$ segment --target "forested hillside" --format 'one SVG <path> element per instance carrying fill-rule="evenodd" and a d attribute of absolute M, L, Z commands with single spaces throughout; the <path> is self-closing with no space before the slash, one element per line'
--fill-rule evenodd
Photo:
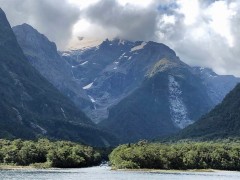
<path fill-rule="evenodd" d="M 177 139 L 198 139 L 202 140 L 207 139 L 214 139 L 232 137 L 239 137 L 240 135 L 240 84 L 238 84 L 224 99 L 224 100 L 211 111 L 205 115 L 198 121 L 195 123 L 184 129 L 177 135 Z"/>

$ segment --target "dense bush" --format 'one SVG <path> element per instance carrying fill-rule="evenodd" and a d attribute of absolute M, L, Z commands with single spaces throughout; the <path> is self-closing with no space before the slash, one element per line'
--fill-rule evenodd
<path fill-rule="evenodd" d="M 19 139 L 14 141 L 4 140 L 0 140 L 0 163 L 6 164 L 21 165 L 26 166 L 32 164 L 36 164 L 37 167 L 58 167 L 62 168 L 79 167 L 85 167 L 89 166 L 98 165 L 101 161 L 101 157 L 99 152 L 95 150 L 91 147 L 65 141 L 61 141 L 51 142 L 46 139 L 41 139 L 36 142 L 32 141 L 24 141 Z"/>
<path fill-rule="evenodd" d="M 142 141 L 135 144 L 130 144 L 122 145 L 113 150 L 109 157 L 111 165 L 115 168 L 136 168 L 159 169 L 205 169 L 209 168 L 213 169 L 230 170 L 240 170 L 240 144 L 236 142 L 186 142 L 171 144 L 149 143 Z"/>

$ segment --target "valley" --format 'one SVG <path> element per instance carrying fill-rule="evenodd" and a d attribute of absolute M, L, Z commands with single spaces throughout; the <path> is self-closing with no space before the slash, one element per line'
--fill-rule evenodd
<path fill-rule="evenodd" d="M 40 173 L 46 173 L 55 180 L 58 174 L 60 179 L 85 177 L 89 178 L 120 179 L 124 177 L 134 179 L 147 179 L 151 176 L 157 179 L 161 177 L 167 179 L 184 177 L 186 179 L 220 177 L 236 179 L 240 177 L 238 172 L 227 172 L 223 170 L 240 171 L 240 79 L 238 71 L 238 26 L 232 28 L 232 24 L 237 23 L 238 5 L 235 1 L 227 2 L 223 0 L 211 2 L 194 1 L 192 6 L 199 6 L 192 18 L 198 17 L 196 22 L 190 22 L 182 8 L 186 5 L 181 2 L 152 2 L 145 7 L 156 9 L 147 11 L 131 3 L 121 4 L 120 0 L 92 2 L 86 6 L 65 0 L 57 6 L 46 1 L 26 1 L 22 4 L 14 2 L 4 2 L 0 0 L 0 179 L 19 178 L 23 171 L 23 177 L 29 179 L 36 175 L 40 179 L 47 178 Z M 220 8 L 222 13 L 221 20 L 225 28 L 214 27 L 219 22 L 214 15 L 216 9 Z M 16 11 L 14 16 L 8 7 L 13 7 Z M 142 16 L 135 8 L 147 14 Z M 50 9 L 38 10 L 46 5 Z M 120 14 L 119 18 L 113 17 L 116 13 Z M 200 13 L 200 8 L 208 10 Z M 24 16 L 25 12 L 32 14 Z M 5 169 L 11 169 L 9 174 Z M 127 19 L 130 14 L 135 15 Z M 139 24 L 142 20 L 145 25 Z M 65 8 L 70 10 L 65 13 Z"/>

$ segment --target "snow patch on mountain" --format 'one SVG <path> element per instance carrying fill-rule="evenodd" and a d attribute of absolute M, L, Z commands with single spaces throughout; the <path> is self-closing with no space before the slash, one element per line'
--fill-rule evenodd
<path fill-rule="evenodd" d="M 141 42 L 143 43 L 139 45 L 132 48 L 130 52 L 132 52 L 143 49 L 144 47 L 147 43 L 145 42 Z"/>
<path fill-rule="evenodd" d="M 62 107 L 59 109 L 61 109 L 63 117 L 66 119 L 66 117 L 64 109 Z"/>
<path fill-rule="evenodd" d="M 119 58 L 119 60 L 123 58 L 126 53 L 123 53 Z"/>
<path fill-rule="evenodd" d="M 188 117 L 187 113 L 187 109 L 182 99 L 182 91 L 181 91 L 179 83 L 177 82 L 173 76 L 169 75 L 168 77 L 169 81 L 168 88 L 169 86 L 169 96 L 170 110 L 171 118 L 175 125 L 176 126 L 182 129 L 187 126 L 193 123 Z"/>
<path fill-rule="evenodd" d="M 47 130 L 46 130 L 42 127 L 37 124 L 36 124 L 32 122 L 31 121 L 31 126 L 36 129 L 39 129 L 40 130 L 42 134 L 46 134 L 47 132 Z"/>
<path fill-rule="evenodd" d="M 88 61 L 86 61 L 80 64 L 82 66 L 88 63 Z"/>
<path fill-rule="evenodd" d="M 23 119 L 20 113 L 17 108 L 12 107 L 12 109 L 16 112 L 17 120 L 22 124 L 23 123 L 22 120 Z"/>
<path fill-rule="evenodd" d="M 93 82 L 83 87 L 84 90 L 89 89 L 92 87 L 93 83 Z"/>
<path fill-rule="evenodd" d="M 62 56 L 70 56 L 70 54 L 68 53 L 63 53 Z"/>
<path fill-rule="evenodd" d="M 73 68 L 77 68 L 77 67 L 86 65 L 88 62 L 89 61 L 86 61 L 82 63 L 74 66 L 71 67 Z"/>
<path fill-rule="evenodd" d="M 88 95 L 88 96 L 93 104 L 94 103 L 96 102 L 94 98 L 92 96 Z"/>
<path fill-rule="evenodd" d="M 118 45 L 124 45 L 125 43 L 125 41 L 120 39 Z"/>

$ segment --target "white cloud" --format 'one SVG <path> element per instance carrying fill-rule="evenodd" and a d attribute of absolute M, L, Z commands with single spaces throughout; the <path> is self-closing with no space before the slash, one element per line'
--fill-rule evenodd
<path fill-rule="evenodd" d="M 66 2 L 66 0 L 61 0 L 61 4 L 59 0 L 0 0 L 0 7 L 4 10 L 11 25 L 13 26 L 25 23 L 27 23 L 31 25 L 43 34 L 47 35 L 50 40 L 56 42 L 59 48 L 64 48 L 69 39 L 72 35 L 72 28 L 74 24 L 78 21 L 80 13 L 78 8 Z"/>
<path fill-rule="evenodd" d="M 165 13 L 162 17 L 162 21 L 166 24 L 175 24 L 176 20 L 175 16 L 172 15 L 168 16 L 170 15 L 165 15 Z"/>
<path fill-rule="evenodd" d="M 100 0 L 67 0 L 69 3 L 77 6 L 81 9 L 83 9 L 93 4 L 98 2 Z"/>
<path fill-rule="evenodd" d="M 146 7 L 150 5 L 153 1 L 154 0 L 118 0 L 119 3 L 124 6 L 125 5 L 130 4 L 135 6 Z"/>
<path fill-rule="evenodd" d="M 76 39 L 76 37 L 81 36 L 98 39 L 107 38 L 118 37 L 131 40 L 153 40 L 159 42 L 164 43 L 174 49 L 183 61 L 191 65 L 198 65 L 212 68 L 219 73 L 226 74 L 232 74 L 240 76 L 240 48 L 240 0 L 64 0 L 59 4 L 59 0 L 41 0 L 36 1 L 28 0 L 14 0 L 8 1 L 4 0 L 0 0 L 0 6 L 4 8 L 12 24 L 14 25 L 25 22 L 35 25 L 38 30 L 46 35 L 63 47 L 64 41 L 66 45 L 72 32 L 73 36 L 72 39 Z"/>
<path fill-rule="evenodd" d="M 209 24 L 210 26 L 214 31 L 222 36 L 227 39 L 229 45 L 232 46 L 233 46 L 233 38 L 232 36 L 230 22 L 232 17 L 236 15 L 235 7 L 234 5 L 235 3 L 228 4 L 226 1 L 218 1 L 214 3 L 206 10 L 206 16 L 210 17 L 211 18 Z"/>
<path fill-rule="evenodd" d="M 198 18 L 200 9 L 199 2 L 198 0 L 189 0 L 191 1 L 183 0 L 177 0 L 177 5 L 178 3 L 179 7 L 176 11 L 180 13 L 181 14 L 183 14 L 185 18 L 184 17 L 184 21 L 186 25 L 190 25 L 196 23 L 197 19 Z"/>
<path fill-rule="evenodd" d="M 240 53 L 239 47 L 240 41 L 239 37 L 240 31 L 240 8 L 240 0 L 224 1 L 225 0 L 214 1 L 207 3 L 202 3 L 205 1 L 198 0 L 200 1 L 194 0 L 187 4 L 189 1 L 181 0 L 177 1 L 178 7 L 176 7 L 173 14 L 174 14 L 176 22 L 172 24 L 162 23 L 158 24 L 158 37 L 156 41 L 163 42 L 171 47 L 175 50 L 182 60 L 191 65 L 198 65 L 212 68 L 217 72 L 221 74 L 232 74 L 240 76 L 240 59 L 239 61 Z"/>
<path fill-rule="evenodd" d="M 81 34 L 84 36 L 100 36 L 103 38 L 116 36 L 131 40 L 152 40 L 164 43 L 174 49 L 183 61 L 191 65 L 203 66 L 212 68 L 217 72 L 221 74 L 232 74 L 240 76 L 239 68 L 240 70 L 240 50 L 238 50 L 240 43 L 240 0 L 177 0 L 153 0 L 149 1 L 145 0 L 140 1 L 132 0 L 90 0 L 83 10 L 85 14 L 85 23 L 80 23 L 74 27 L 74 35 Z M 79 4 L 81 0 L 68 0 L 71 1 L 77 1 Z M 82 18 L 80 22 L 84 22 Z M 90 11 L 92 13 L 85 13 Z"/>

